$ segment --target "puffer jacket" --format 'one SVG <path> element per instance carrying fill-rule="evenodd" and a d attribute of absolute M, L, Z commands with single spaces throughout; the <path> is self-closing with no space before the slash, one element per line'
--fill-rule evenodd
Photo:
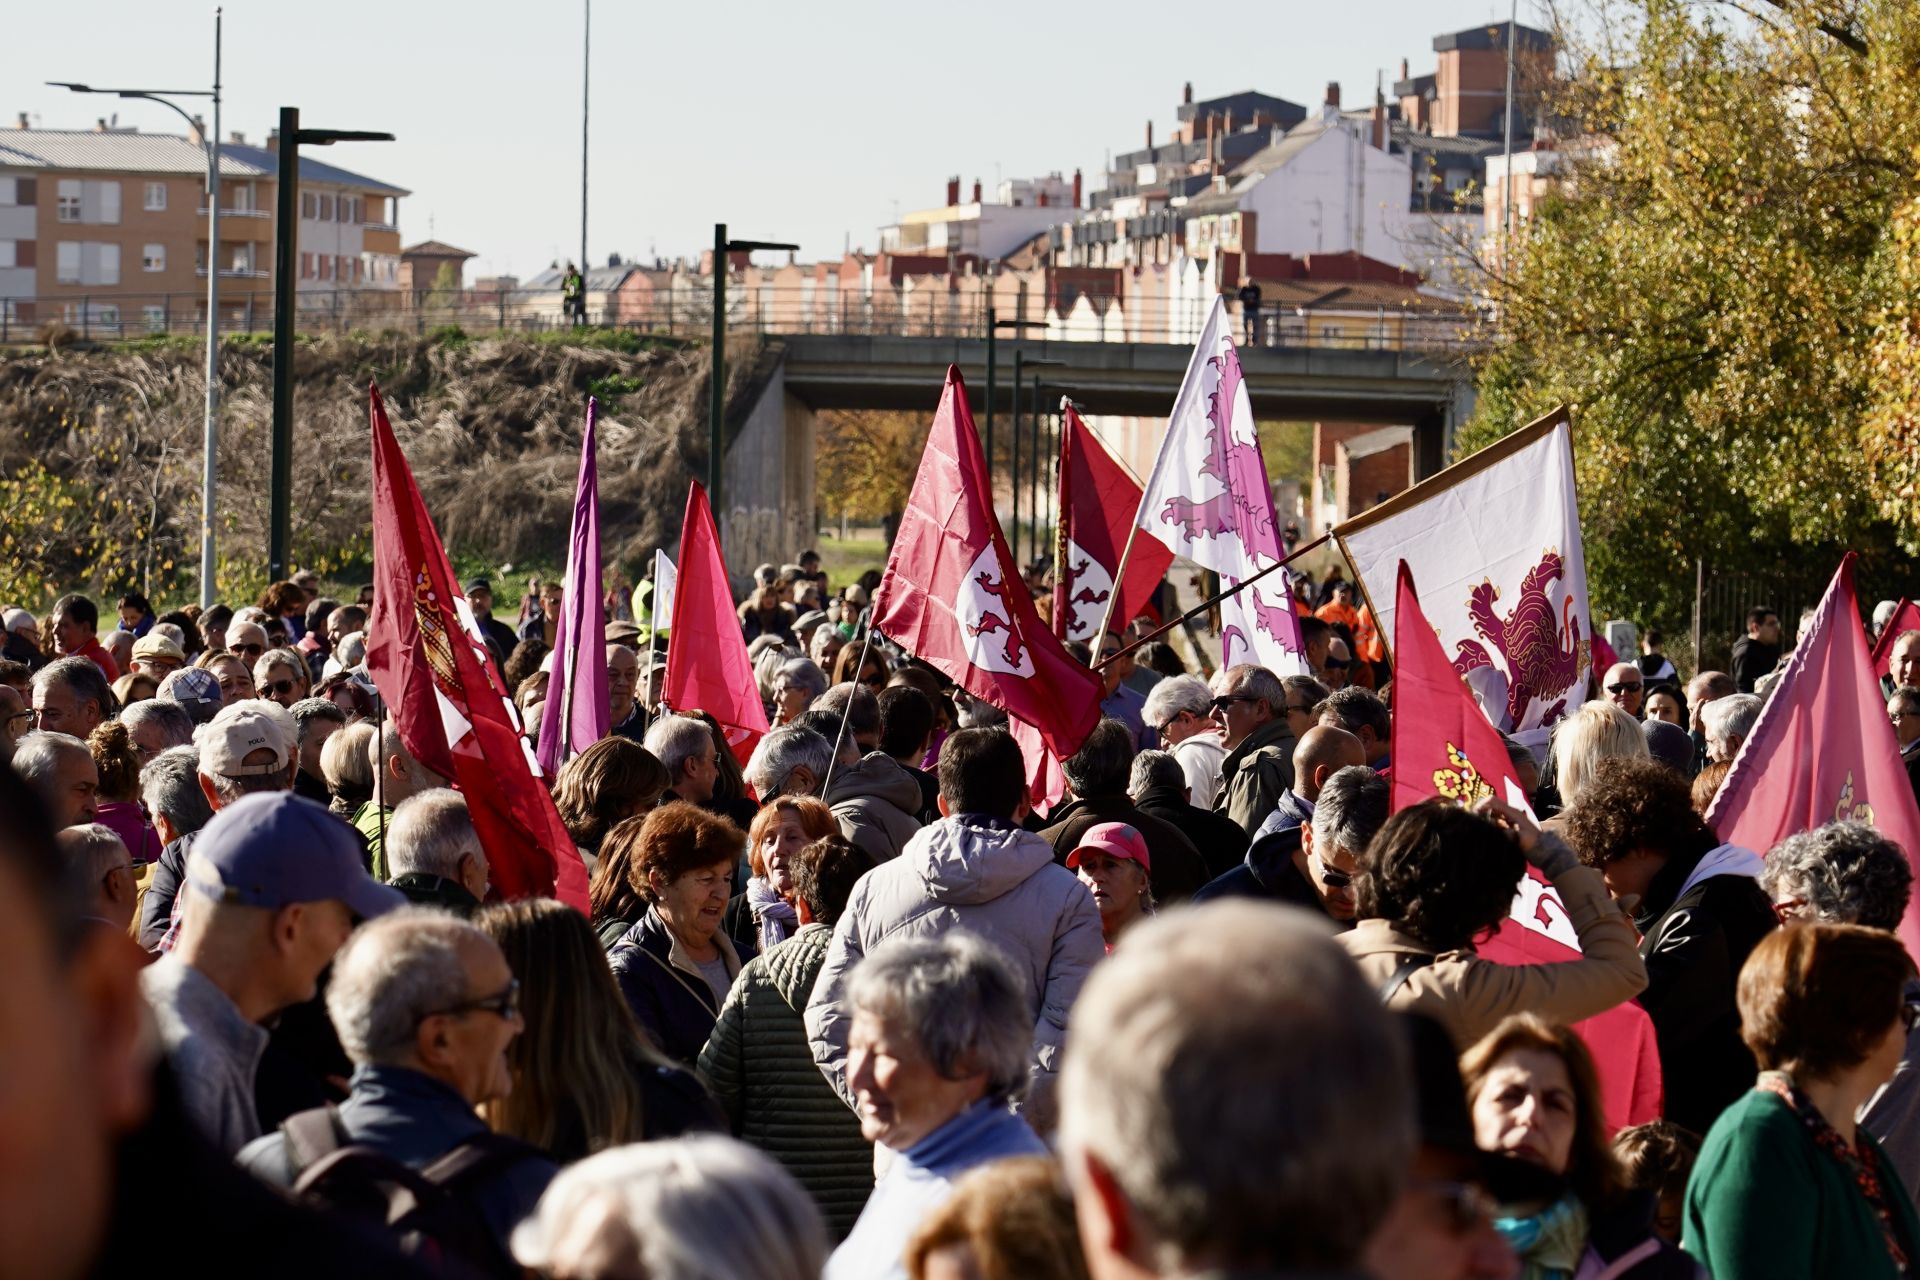
<path fill-rule="evenodd" d="M 1052 1089 L 1069 1013 L 1090 968 L 1106 954 L 1099 916 L 1090 892 L 1073 873 L 1055 863 L 1051 846 L 1037 835 L 984 815 L 963 813 L 925 828 L 909 842 L 901 856 L 870 871 L 856 884 L 835 930 L 828 956 L 807 1009 L 806 1022 L 813 1057 L 838 1092 L 852 1103 L 846 1079 L 847 1039 L 852 1013 L 846 1002 L 846 983 L 855 964 L 882 942 L 893 937 L 937 937 L 955 928 L 969 931 L 1000 949 L 1025 979 L 1035 1024 L 1033 1062 L 1025 1108 L 1038 1129 L 1051 1119 Z"/>
<path fill-rule="evenodd" d="M 702 974 L 687 956 L 655 908 L 651 906 L 608 953 L 609 967 L 632 1012 L 653 1045 L 678 1065 L 692 1066 L 713 1028 L 720 1005 Z M 742 953 L 723 931 L 715 933 L 713 942 L 736 979 L 743 962 L 752 952 Z"/>
<path fill-rule="evenodd" d="M 865 1204 L 874 1182 L 873 1146 L 861 1136 L 859 1120 L 823 1077 L 809 1050 L 803 1014 L 828 953 L 833 931 L 824 924 L 807 924 L 790 939 L 753 960 L 742 971 L 722 1009 L 712 1035 L 699 1058 L 698 1069 L 727 1116 L 734 1134 L 787 1166 L 820 1207 L 837 1240 L 845 1237 Z"/>
<path fill-rule="evenodd" d="M 1252 837 L 1294 783 L 1292 756 L 1297 743 L 1284 717 L 1260 726 L 1227 754 L 1222 763 L 1220 788 L 1213 803 L 1214 811 L 1225 813 Z"/>
<path fill-rule="evenodd" d="M 924 800 L 919 780 L 891 757 L 877 751 L 868 754 L 852 767 L 834 770 L 826 799 L 845 837 L 880 862 L 895 858 L 922 826 L 916 816 Z"/>

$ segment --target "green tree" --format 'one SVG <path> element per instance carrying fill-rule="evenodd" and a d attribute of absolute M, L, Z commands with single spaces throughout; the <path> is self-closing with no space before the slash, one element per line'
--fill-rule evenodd
<path fill-rule="evenodd" d="M 1577 461 L 1588 568 L 1597 610 L 1680 625 L 1690 609 L 1693 559 L 1718 567 L 1822 564 L 1847 544 L 1885 560 L 1920 548 L 1920 507 L 1916 507 L 1916 263 L 1920 149 L 1920 9 L 1907 0 L 1761 4 L 1742 10 L 1664 0 L 1601 0 L 1598 24 L 1570 46 L 1550 101 L 1568 171 L 1515 237 L 1504 262 L 1484 263 L 1476 281 L 1496 318 L 1499 339 L 1480 370 L 1478 412 L 1461 436 L 1462 451 L 1487 443 L 1562 400 L 1576 404 Z"/>

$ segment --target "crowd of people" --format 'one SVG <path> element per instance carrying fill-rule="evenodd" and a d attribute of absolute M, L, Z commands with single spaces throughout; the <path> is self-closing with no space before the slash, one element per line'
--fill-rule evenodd
<path fill-rule="evenodd" d="M 1207 663 L 1130 625 L 1077 652 L 1105 679 L 1103 719 L 1062 767 L 1067 794 L 1042 814 L 1004 715 L 869 629 L 877 572 L 834 591 L 812 552 L 756 571 L 738 614 L 770 729 L 742 764 L 710 715 L 661 705 L 668 635 L 645 580 L 607 596 L 608 733 L 547 780 L 589 886 L 589 914 L 547 899 L 500 900 L 465 796 L 408 752 L 365 665 L 372 590 L 336 599 L 308 574 L 272 586 L 254 606 L 156 611 L 130 593 L 107 628 L 93 600 L 66 594 L 45 617 L 7 608 L 0 657 L 0 1041 L 9 1047 L 0 1103 L 0 1273 L 53 1277 L 124 1274 L 165 1252 L 214 1274 L 552 1276 L 607 1280 L 1131 1280 L 1152 1276 L 1349 1276 L 1417 1280 L 1911 1275 L 1920 1243 L 1920 981 L 1899 937 L 1914 882 L 1907 853 L 1862 822 L 1835 822 L 1758 851 L 1722 843 L 1704 817 L 1786 660 L 1777 612 L 1756 608 L 1728 672 L 1680 673 L 1649 631 L 1639 658 L 1602 667 L 1542 754 L 1508 740 L 1529 803 L 1391 805 L 1393 676 L 1373 623 L 1337 570 L 1298 598 L 1309 675 Z M 469 580 L 465 600 L 532 739 L 552 670 L 561 588 L 530 581 L 516 617 L 496 617 L 490 581 Z M 1664 1093 L 1657 1120 L 1620 1128 L 1606 1113 L 1591 1020 L 1632 1001 L 1651 1019 Z M 1529 874 L 1552 885 L 1580 947 L 1574 960 L 1518 965 L 1480 954 Z M 1893 640 L 1886 714 L 1920 789 L 1920 630 Z"/>

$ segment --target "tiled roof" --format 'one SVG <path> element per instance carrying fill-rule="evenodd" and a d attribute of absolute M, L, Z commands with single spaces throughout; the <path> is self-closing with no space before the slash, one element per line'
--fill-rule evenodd
<path fill-rule="evenodd" d="M 17 168 L 187 174 L 205 174 L 207 165 L 206 152 L 196 143 L 177 135 L 119 132 L 42 130 L 0 130 L 0 168 Z M 223 176 L 244 178 L 270 175 L 274 171 L 241 153 L 248 148 L 223 148 L 220 169 Z"/>
<path fill-rule="evenodd" d="M 409 196 L 411 191 L 318 160 L 304 148 L 300 157 L 300 176 L 303 184 L 311 183 L 346 186 L 385 196 Z M 278 154 L 266 148 L 235 144 L 223 144 L 223 154 L 234 153 L 259 166 L 267 174 L 278 174 Z"/>
<path fill-rule="evenodd" d="M 417 255 L 439 257 L 457 257 L 469 259 L 479 255 L 435 240 L 430 240 L 402 248 L 401 253 L 403 257 Z"/>

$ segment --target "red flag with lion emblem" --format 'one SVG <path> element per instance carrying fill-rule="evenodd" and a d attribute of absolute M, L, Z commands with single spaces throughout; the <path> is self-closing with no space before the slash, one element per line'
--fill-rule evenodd
<path fill-rule="evenodd" d="M 538 774 L 505 689 L 500 686 L 467 603 L 393 431 L 377 388 L 369 389 L 373 445 L 372 500 L 375 600 L 369 625 L 366 661 L 404 747 L 421 765 L 450 780 L 466 798 L 473 823 L 487 856 L 491 884 L 501 900 L 551 895 L 585 913 L 588 909 L 586 870 Z"/>
<path fill-rule="evenodd" d="M 1394 811 L 1438 797 L 1467 805 L 1491 794 L 1523 807 L 1527 803 L 1503 741 L 1469 691 L 1420 605 L 1405 561 L 1398 566 L 1394 616 L 1396 660 L 1392 725 L 1391 807 Z M 1657 1119 L 1661 1104 L 1661 1076 L 1650 1015 L 1631 1001 L 1573 1025 L 1592 1051 L 1600 1078 L 1603 1108 L 1611 1128 Z M 1519 883 L 1511 915 L 1492 936 L 1477 946 L 1481 957 L 1503 964 L 1557 963 L 1578 958 L 1579 949 L 1566 912 L 1552 886 L 1531 867 Z"/>
<path fill-rule="evenodd" d="M 958 370 L 950 365 L 945 387 L 872 609 L 872 627 L 974 694 L 1034 727 L 1048 750 L 1060 760 L 1073 754 L 1098 721 L 1104 685 L 1091 670 L 1073 659 L 1040 619 L 992 510 L 987 467 Z"/>

